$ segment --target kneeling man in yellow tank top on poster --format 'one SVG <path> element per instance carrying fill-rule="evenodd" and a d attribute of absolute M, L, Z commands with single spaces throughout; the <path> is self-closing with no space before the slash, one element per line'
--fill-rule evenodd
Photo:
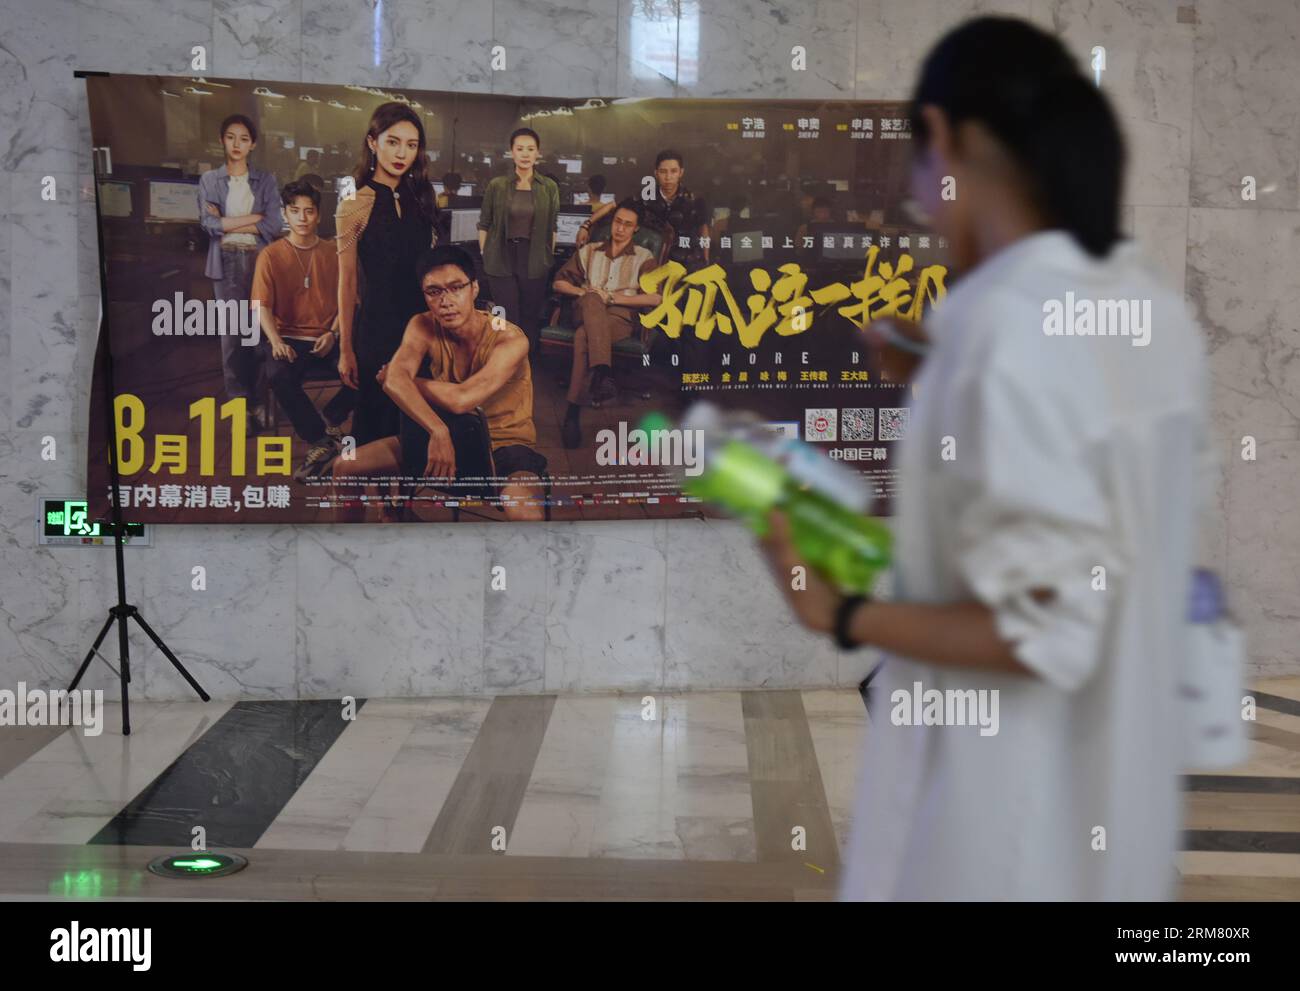
<path fill-rule="evenodd" d="M 498 480 L 503 510 L 508 520 L 539 520 L 543 519 L 541 478 L 548 461 L 532 447 L 536 442 L 527 337 L 520 328 L 474 307 L 479 289 L 471 255 L 454 245 L 441 245 L 424 253 L 417 266 L 428 310 L 411 318 L 399 348 L 379 374 L 385 390 L 402 411 L 400 434 L 360 446 L 353 460 L 335 459 L 334 479 L 391 475 L 427 480 L 427 484 L 456 494 L 449 481 L 458 476 L 457 451 L 464 456 L 475 449 L 475 431 L 482 428 L 474 410 L 483 407 L 491 444 L 491 472 Z M 365 507 L 340 507 L 340 520 L 359 518 Z M 485 465 L 466 471 L 462 464 L 460 476 L 490 473 Z"/>

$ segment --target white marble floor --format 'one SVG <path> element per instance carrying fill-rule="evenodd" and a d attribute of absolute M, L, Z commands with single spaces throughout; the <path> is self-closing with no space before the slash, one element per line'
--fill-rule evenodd
<path fill-rule="evenodd" d="M 750 792 L 750 758 L 740 692 L 556 697 L 506 834 L 507 856 L 745 861 L 756 860 L 754 808 Z M 376 700 L 369 699 L 309 771 L 254 844 L 258 849 L 421 852 L 493 703 L 482 699 Z M 65 731 L 0 778 L 0 843 L 86 843 L 160 775 L 185 775 L 181 756 L 232 707 L 229 703 L 144 703 L 133 705 L 133 735 L 121 737 L 116 706 L 109 706 L 100 737 Z M 846 837 L 856 755 L 868 717 L 856 691 L 783 692 L 798 698 L 806 715 L 827 810 L 841 844 Z M 508 751 L 514 744 L 505 735 L 493 744 Z M 492 828 L 486 820 L 463 828 Z M 821 852 L 832 863 L 838 852 Z"/>
<path fill-rule="evenodd" d="M 397 892 L 408 869 L 423 878 L 408 894 L 480 897 L 831 897 L 850 823 L 858 753 L 869 742 L 867 713 L 855 690 L 498 697 L 490 699 L 366 700 L 341 729 L 335 703 L 142 703 L 132 706 L 133 734 L 122 737 L 117 706 L 108 705 L 99 737 L 54 727 L 0 728 L 0 894 L 42 897 L 41 862 L 66 880 L 69 865 L 95 864 L 121 871 L 122 895 L 138 895 L 139 859 L 152 850 L 188 847 L 194 826 L 237 827 L 246 842 L 214 841 L 211 848 L 242 849 L 269 863 L 293 865 L 294 877 L 231 885 L 232 897 L 321 897 L 310 858 L 328 853 L 354 858 L 320 863 L 343 864 L 338 893 L 363 891 L 366 872 L 382 861 Z M 1188 821 L 1181 866 L 1184 898 L 1300 900 L 1300 678 L 1257 682 L 1260 705 L 1250 761 L 1228 773 L 1188 776 Z M 807 822 L 809 849 L 790 851 L 790 823 Z M 673 873 L 694 864 L 703 874 Z"/>

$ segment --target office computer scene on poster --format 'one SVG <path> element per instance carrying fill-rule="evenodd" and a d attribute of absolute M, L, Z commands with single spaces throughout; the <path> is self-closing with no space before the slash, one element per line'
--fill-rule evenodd
<path fill-rule="evenodd" d="M 102 363 L 97 364 L 91 409 L 88 477 L 92 513 L 109 510 L 109 426 L 115 430 L 121 501 L 128 520 L 143 522 L 390 522 L 688 517 L 714 511 L 682 489 L 703 468 L 703 443 L 679 419 L 696 400 L 755 413 L 773 432 L 806 441 L 870 481 L 878 511 L 888 512 L 897 443 L 907 431 L 909 392 L 870 368 L 864 330 L 883 318 L 919 321 L 946 293 L 946 248 L 909 206 L 910 128 L 905 104 L 814 101 L 557 99 L 293 83 L 112 74 L 87 79 L 108 303 L 101 332 L 113 355 L 114 423 L 107 420 Z"/>

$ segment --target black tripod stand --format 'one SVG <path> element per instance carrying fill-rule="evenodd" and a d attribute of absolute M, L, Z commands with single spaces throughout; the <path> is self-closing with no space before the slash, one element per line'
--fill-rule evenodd
<path fill-rule="evenodd" d="M 870 699 L 870 687 L 871 683 L 879 671 L 883 663 L 882 662 L 875 665 L 859 684 L 858 689 L 864 701 L 869 707 Z"/>
<path fill-rule="evenodd" d="M 120 678 L 123 735 L 130 734 L 129 703 L 130 664 L 127 620 L 133 618 L 158 648 L 186 680 L 203 701 L 209 701 L 210 697 L 140 614 L 136 606 L 126 602 L 124 555 L 122 540 L 124 531 L 120 500 L 114 405 L 113 365 L 107 294 L 107 279 L 98 176 L 97 171 L 94 178 L 101 290 L 101 317 L 99 335 L 104 375 L 102 381 L 108 427 L 108 446 L 110 470 L 112 515 L 115 532 L 114 550 L 116 561 L 117 605 L 110 607 L 109 614 L 69 687 L 69 693 L 75 690 L 114 622 L 118 625 L 120 669 L 115 671 Z M 100 658 L 112 669 L 111 663 L 100 653 Z M 78 77 L 92 74 L 77 72 Z"/>

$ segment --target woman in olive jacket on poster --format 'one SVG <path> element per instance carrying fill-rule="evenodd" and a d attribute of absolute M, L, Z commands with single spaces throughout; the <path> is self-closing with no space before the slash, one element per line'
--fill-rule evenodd
<path fill-rule="evenodd" d="M 540 139 L 534 130 L 520 127 L 510 136 L 510 153 L 514 166 L 508 174 L 492 179 L 486 186 L 478 224 L 480 250 L 493 301 L 504 308 L 506 319 L 525 331 L 533 351 L 537 348 L 539 316 L 547 291 L 547 281 L 554 255 L 557 217 L 559 210 L 559 189 L 554 181 L 536 171 L 535 166 L 540 156 Z"/>

